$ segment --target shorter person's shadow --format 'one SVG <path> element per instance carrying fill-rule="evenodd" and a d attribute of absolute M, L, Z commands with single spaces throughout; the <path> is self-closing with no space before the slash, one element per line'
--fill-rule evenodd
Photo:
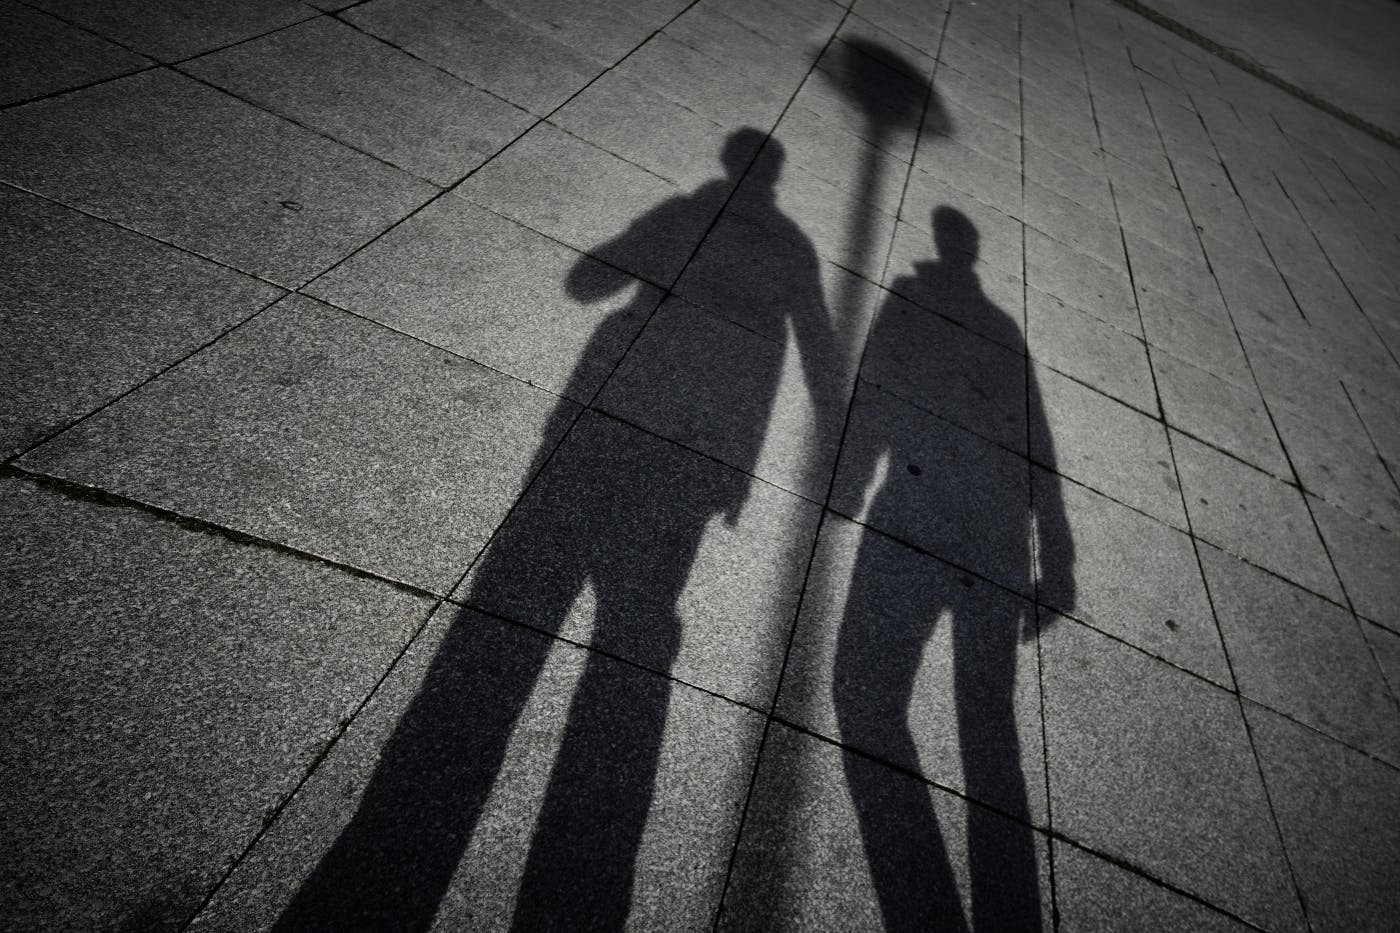
<path fill-rule="evenodd" d="M 1035 639 L 1037 621 L 1032 603 L 903 548 L 871 530 L 863 531 L 836 646 L 833 699 L 843 741 L 857 746 L 877 744 L 880 756 L 910 770 L 920 770 L 919 755 L 907 718 L 927 643 L 940 617 L 952 616 L 953 692 L 964 788 L 970 799 L 993 803 L 1004 815 L 967 803 L 968 897 L 972 927 L 985 930 L 1038 930 L 1042 922 L 1036 851 L 1016 720 L 1015 693 L 1018 641 Z M 945 452 L 942 465 L 903 463 L 901 432 L 918 430 L 914 423 L 893 425 L 882 443 L 869 445 L 846 461 L 855 467 L 857 489 L 877 483 L 877 462 L 890 459 L 885 478 L 870 496 L 865 523 L 876 528 L 936 527 L 942 556 L 961 563 L 968 552 L 985 553 L 988 538 L 1001 558 L 995 572 L 999 579 L 1030 581 L 1037 552 L 1042 582 L 1062 599 L 1073 597 L 1073 548 L 1056 482 L 1041 484 L 1038 499 L 1027 495 L 1027 486 L 997 485 Z M 962 899 L 928 788 L 915 780 L 901 780 L 855 756 L 846 755 L 846 774 L 875 888 L 887 929 L 967 928 Z M 978 233 L 965 214 L 942 206 L 933 215 L 938 261 L 917 264 L 917 275 L 893 282 L 893 289 L 1012 348 L 1021 346 L 1020 329 L 1012 318 L 986 298 L 973 267 L 978 255 Z M 977 364 L 960 357 L 956 342 L 926 343 L 911 339 L 909 305 L 892 296 L 872 326 L 871 346 L 918 347 L 903 357 L 943 394 L 939 408 L 965 423 L 984 407 L 989 379 L 1017 391 L 996 394 L 1016 396 L 1025 378 L 1030 434 L 1048 438 L 1038 391 L 1022 360 L 1006 373 L 981 372 L 971 381 L 958 376 Z M 908 515 L 911 503 L 939 503 L 942 514 Z"/>

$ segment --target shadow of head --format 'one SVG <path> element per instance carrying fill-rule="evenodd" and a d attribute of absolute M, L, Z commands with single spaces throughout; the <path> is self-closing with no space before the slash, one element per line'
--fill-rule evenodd
<path fill-rule="evenodd" d="M 757 183 L 770 190 L 779 180 L 785 158 L 785 149 L 781 142 L 761 130 L 749 126 L 729 134 L 726 138 L 721 154 L 721 162 L 731 183 L 737 183 L 742 176 L 751 183 Z M 761 146 L 762 152 L 758 159 L 753 158 Z"/>
<path fill-rule="evenodd" d="M 948 265 L 961 266 L 970 266 L 975 263 L 978 257 L 980 235 L 972 222 L 966 215 L 954 208 L 944 205 L 935 208 L 932 214 L 933 237 L 940 261 Z"/>

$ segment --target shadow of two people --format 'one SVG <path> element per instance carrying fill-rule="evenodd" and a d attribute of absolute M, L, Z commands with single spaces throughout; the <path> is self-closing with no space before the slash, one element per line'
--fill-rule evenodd
<path fill-rule="evenodd" d="M 528 490 L 474 569 L 467 605 L 548 633 L 558 632 L 586 584 L 597 599 L 591 652 L 573 697 L 514 903 L 513 928 L 619 928 L 627 921 L 640 841 L 648 819 L 673 682 L 664 676 L 620 676 L 610 653 L 665 676 L 676 659 L 683 630 L 677 604 L 710 521 L 737 522 L 746 501 L 782 372 L 782 355 L 774 354 L 764 371 L 688 389 L 669 404 L 693 407 L 696 419 L 742 411 L 726 443 L 725 469 L 708 471 L 703 482 L 680 482 L 666 463 L 640 461 L 628 448 L 634 430 L 561 399 L 527 475 Z M 281 914 L 277 929 L 424 929 L 430 926 L 497 781 L 508 746 L 551 650 L 547 638 L 516 639 L 507 646 L 483 644 L 479 621 L 464 612 L 447 630 L 423 680 L 386 744 L 352 817 Z M 731 134 L 723 151 L 726 177 L 658 205 L 593 255 L 616 266 L 681 229 L 706 230 L 741 180 L 746 186 L 747 218 L 764 231 L 762 248 L 739 254 L 746 299 L 723 313 L 756 334 L 791 334 L 815 415 L 815 435 L 836 437 L 846 413 L 850 375 L 823 368 L 842 356 L 812 243 L 776 203 L 781 145 L 752 129 Z M 966 618 L 954 594 L 926 594 L 925 630 L 945 607 L 953 611 L 959 644 L 995 640 L 992 650 L 969 650 L 955 680 L 959 727 L 991 741 L 963 751 L 969 794 L 995 783 L 1003 808 L 1027 820 L 1012 706 L 1016 633 L 1001 622 Z M 962 917 L 926 789 L 896 801 L 852 771 L 849 784 L 884 917 L 895 928 L 918 916 Z M 884 643 L 861 632 L 879 615 L 878 554 L 862 547 L 839 640 L 835 700 L 843 735 L 878 720 L 901 721 L 921 652 L 920 636 Z M 1039 919 L 1038 884 L 1030 829 L 981 828 L 970 821 L 974 904 L 983 877 L 1008 899 L 997 920 Z M 1020 335 L 1014 323 L 982 296 L 974 271 L 976 231 L 965 217 L 944 207 L 934 214 L 940 262 L 921 265 L 916 285 L 937 301 L 955 301 Z M 578 398 L 585 380 L 611 367 L 648 310 L 640 296 L 601 323 L 577 363 L 566 398 Z M 565 283 L 573 298 L 590 302 L 615 291 L 622 278 L 581 259 Z M 1028 514 L 996 503 L 982 517 L 981 533 L 1026 537 Z M 873 523 L 901 504 L 894 488 L 874 491 Z M 897 749 L 901 764 L 918 764 L 907 735 Z M 896 317 L 881 310 L 873 330 L 897 326 Z M 1064 521 L 1043 515 L 1041 529 L 1062 529 Z"/>

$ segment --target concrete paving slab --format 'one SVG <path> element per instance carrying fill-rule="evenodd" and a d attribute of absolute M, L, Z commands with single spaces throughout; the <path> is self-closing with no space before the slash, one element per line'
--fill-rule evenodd
<path fill-rule="evenodd" d="M 437 200 L 308 287 L 306 293 L 585 405 L 591 400 L 660 299 L 660 291 L 507 219 L 455 197 Z"/>
<path fill-rule="evenodd" d="M 706 118 L 732 129 L 753 125 L 767 130 L 775 123 L 796 86 L 771 86 L 759 79 L 751 77 L 662 33 L 653 37 L 615 68 L 617 73 L 640 83 Z"/>
<path fill-rule="evenodd" d="M 1224 316 L 1204 316 L 1165 294 L 1149 298 L 1144 296 L 1139 303 L 1146 340 L 1151 347 L 1184 361 L 1189 360 L 1195 367 L 1243 389 L 1255 389 L 1255 383 L 1235 330 Z"/>
<path fill-rule="evenodd" d="M 1153 369 L 1168 424 L 1216 446 L 1285 481 L 1293 480 L 1293 472 L 1281 446 L 1272 421 L 1257 390 L 1230 383 L 1167 353 L 1153 354 Z"/>
<path fill-rule="evenodd" d="M 1400 775 L 1393 769 L 1249 702 L 1245 707 L 1288 856 L 1315 929 L 1384 929 L 1395 915 L 1400 897 L 1400 882 L 1395 861 L 1390 855 L 1400 844 L 1400 821 L 1394 808 L 1383 804 L 1400 796 Z"/>
<path fill-rule="evenodd" d="M 152 64 L 147 58 L 31 7 L 7 0 L 0 8 L 6 28 L 0 40 L 0 106 L 55 93 L 141 69 Z"/>
<path fill-rule="evenodd" d="M 797 87 L 815 59 L 820 47 L 803 48 L 791 45 L 791 31 L 786 24 L 778 29 L 779 35 L 772 39 L 722 12 L 710 3 L 692 5 L 664 28 L 666 35 L 709 57 L 722 62 L 770 86 Z M 772 11 L 774 7 L 765 7 L 754 12 Z"/>
<path fill-rule="evenodd" d="M 831 497 L 831 507 L 840 514 L 862 521 L 947 561 L 981 574 L 1018 592 L 1030 594 L 1028 465 L 1024 459 L 863 382 L 857 389 Z"/>
<path fill-rule="evenodd" d="M 233 2 L 164 0 L 136 5 L 114 6 L 92 0 L 43 0 L 38 7 L 117 43 L 164 62 L 172 62 L 240 41 L 311 18 L 317 13 L 312 7 L 290 0 L 237 0 Z"/>
<path fill-rule="evenodd" d="M 944 61 L 940 61 L 935 77 L 935 85 L 939 94 L 946 100 L 966 110 L 978 113 L 1009 131 L 1019 134 L 1021 130 L 1021 112 L 1019 98 L 1006 96 L 995 87 L 986 85 L 977 76 L 968 74 Z M 952 139 L 939 139 L 939 145 L 952 144 Z"/>
<path fill-rule="evenodd" d="M 938 176 L 943 160 L 940 154 L 940 142 L 944 139 L 955 139 L 961 147 L 972 151 L 980 157 L 995 160 L 1014 170 L 1021 166 L 1021 139 L 1018 132 L 955 102 L 943 101 L 942 110 L 946 117 L 943 122 L 926 122 L 918 144 L 914 165 L 919 170 Z"/>
<path fill-rule="evenodd" d="M 0 900 L 8 927 L 173 929 L 186 920 L 244 850 L 428 614 L 430 602 L 377 581 L 355 578 L 326 565 L 52 489 L 10 476 L 0 481 L 0 509 L 5 527 L 3 613 L 5 754 L 0 769 L 5 839 Z"/>
<path fill-rule="evenodd" d="M 1040 827 L 1046 820 L 1034 608 L 1030 602 L 857 524 L 830 515 L 824 523 L 812 572 L 821 583 L 806 592 L 784 675 L 776 714 L 787 722 L 927 778 Z"/>
<path fill-rule="evenodd" d="M 301 285 L 425 202 L 435 189 L 396 170 L 200 84 L 167 71 L 151 71 L 0 114 L 0 174 L 5 180 L 287 286 Z M 217 216 L 209 215 L 210 203 L 223 205 Z"/>
<path fill-rule="evenodd" d="M 968 236 L 951 245 L 974 255 L 982 265 L 1019 276 L 1023 270 L 1023 225 L 1019 220 L 971 194 L 965 193 L 952 183 L 962 174 L 957 165 L 942 166 L 935 166 L 937 175 L 916 169 L 909 177 L 908 186 L 900 212 L 900 220 L 923 232 L 926 255 L 933 243 L 929 234 L 931 217 L 940 208 L 951 208 L 966 216 L 973 229 Z"/>
<path fill-rule="evenodd" d="M 1244 347 L 1259 388 L 1272 411 L 1290 410 L 1304 416 L 1313 423 L 1324 426 L 1337 422 L 1344 424 L 1354 423 L 1356 419 L 1355 409 L 1348 400 L 1336 373 L 1326 373 L 1314 363 L 1255 336 L 1242 334 Z"/>
<path fill-rule="evenodd" d="M 1159 410 L 1152 372 L 1143 342 L 1132 335 L 1065 304 L 1053 296 L 1032 287 L 1027 289 L 1027 339 L 1030 355 L 1035 359 L 1145 413 L 1157 415 Z"/>
<path fill-rule="evenodd" d="M 384 925 L 528 927 L 553 919 L 577 928 L 624 923 L 700 930 L 713 922 L 763 722 L 750 711 L 601 655 L 468 611 L 443 608 L 280 819 L 196 922 L 194 929 L 300 928 L 325 922 L 342 928 Z"/>
<path fill-rule="evenodd" d="M 1051 800 L 1057 830 L 1103 853 L 1122 859 L 1256 925 L 1278 930 L 1299 930 L 1307 928 L 1293 893 L 1288 870 L 1235 696 L 1065 619 L 1041 634 L 1041 653 Z"/>
<path fill-rule="evenodd" d="M 1121 235 L 1111 214 L 1105 216 L 1079 205 L 1047 188 L 1032 182 L 1026 184 L 1024 214 L 1027 224 L 1060 241 L 1115 269 L 1123 267 L 1124 259 Z"/>
<path fill-rule="evenodd" d="M 1056 875 L 1056 905 L 1062 931 L 1092 931 L 1109 929 L 1145 933 L 1166 928 L 1242 933 L 1250 927 L 1197 901 L 1187 898 L 1147 878 L 1124 869 L 1074 846 L 1057 842 L 1053 844 Z"/>
<path fill-rule="evenodd" d="M 276 541 L 444 593 L 466 569 L 533 472 L 529 458 L 536 444 L 552 448 L 575 409 L 570 404 L 381 327 L 305 298 L 292 297 L 151 384 L 22 458 L 20 464 Z"/>
<path fill-rule="evenodd" d="M 716 163 L 712 180 L 690 193 L 641 168 L 546 123 L 541 123 L 452 192 L 653 283 L 666 286 L 673 282 L 723 204 L 734 183 Z"/>
<path fill-rule="evenodd" d="M 976 45 L 964 40 L 959 33 L 954 32 L 945 37 L 939 51 L 940 78 L 942 68 L 947 67 L 972 80 L 977 87 L 1008 102 L 1018 102 L 1021 97 L 1019 64 L 1013 56 L 995 46 L 984 43 Z"/>
<path fill-rule="evenodd" d="M 1323 540 L 1351 603 L 1359 614 L 1400 632 L 1400 578 L 1394 570 L 1400 563 L 1400 535 L 1365 520 L 1315 497 L 1309 497 L 1308 504 L 1320 530 Z"/>
<path fill-rule="evenodd" d="M 1041 145 L 1027 141 L 1024 154 L 1026 180 L 1084 206 L 1101 216 L 1108 217 L 1113 215 L 1113 204 L 1101 158 L 1095 158 L 1086 163 L 1074 162 Z"/>
<path fill-rule="evenodd" d="M 0 189 L 0 306 L 6 340 L 5 365 L 0 368 L 0 395 L 6 400 L 0 413 L 0 448 L 7 457 L 27 448 L 129 390 L 277 299 L 279 289 L 39 198 L 7 187 Z"/>
<path fill-rule="evenodd" d="M 184 71 L 441 186 L 457 182 L 531 126 L 535 119 L 523 110 L 487 94 L 344 23 L 328 17 L 322 17 L 183 64 Z"/>
<path fill-rule="evenodd" d="M 1125 232 L 1125 240 L 1132 271 L 1132 287 L 1146 316 L 1150 309 L 1165 316 L 1174 305 L 1183 307 L 1227 327 L 1231 319 L 1200 247 L 1188 256 L 1178 255 L 1132 232 Z"/>
<path fill-rule="evenodd" d="M 1173 430 L 1172 442 L 1194 533 L 1206 540 L 1336 602 L 1343 595 L 1298 489 Z"/>
<path fill-rule="evenodd" d="M 1376 624 L 1363 622 L 1362 627 L 1368 643 L 1372 649 L 1392 696 L 1400 707 L 1400 634 Z"/>
<path fill-rule="evenodd" d="M 930 137 L 923 145 L 937 150 L 924 159 L 919 174 L 927 174 L 931 169 L 937 172 L 939 180 L 1012 218 L 1023 217 L 1022 180 L 1019 169 L 994 159 L 988 159 L 950 136 Z"/>
<path fill-rule="evenodd" d="M 487 4 L 462 5 L 443 0 L 373 0 L 343 14 L 351 24 L 537 116 L 547 115 L 614 62 L 598 61 L 547 36 Z"/>
<path fill-rule="evenodd" d="M 824 180 L 847 193 L 847 197 L 858 196 L 882 213 L 894 215 L 899 211 L 902 183 L 908 172 L 908 163 L 805 107 L 795 105 L 784 112 L 772 136 L 781 143 L 791 163 Z M 872 188 L 869 181 L 872 174 L 877 181 Z"/>
<path fill-rule="evenodd" d="M 772 703 L 784 645 L 794 619 L 806 561 L 816 532 L 818 507 L 709 459 L 604 416 L 589 413 L 582 419 L 453 597 L 459 601 L 566 637 L 758 708 Z"/>
<path fill-rule="evenodd" d="M 1032 367 L 1045 413 L 1044 422 L 1031 425 L 1030 444 L 1032 460 L 1176 527 L 1185 529 L 1185 516 L 1164 425 L 1100 393 L 1034 362 Z"/>
<path fill-rule="evenodd" d="M 863 928 L 965 928 L 979 923 L 997 929 L 1031 929 L 1050 926 L 1048 851 L 1043 837 L 1021 824 L 823 741 L 775 724 L 766 743 L 718 925 L 719 929 L 806 929 L 848 926 Z"/>
<path fill-rule="evenodd" d="M 640 44 L 684 8 L 684 0 L 650 0 L 635 4 L 605 0 L 577 3 L 566 0 L 517 0 L 499 7 L 500 11 L 529 27 L 534 31 L 594 59 L 611 65 Z"/>
<path fill-rule="evenodd" d="M 794 50 L 820 47 L 841 21 L 842 10 L 825 0 L 780 0 L 769 4 L 755 5 L 742 0 L 709 0 L 708 5 L 718 12 L 738 22 L 774 42 Z"/>
<path fill-rule="evenodd" d="M 1354 415 L 1345 422 L 1331 421 L 1324 426 L 1281 407 L 1274 415 L 1278 430 L 1303 487 L 1356 516 L 1392 529 L 1400 529 L 1400 490 L 1370 443 L 1360 422 Z"/>
<path fill-rule="evenodd" d="M 1133 298 L 1133 286 L 1123 265 L 1108 265 L 1028 226 L 1025 239 L 1026 277 L 1029 285 L 1118 328 L 1133 336 L 1141 337 L 1141 324 Z"/>
<path fill-rule="evenodd" d="M 1393 700 L 1360 627 L 1350 613 L 1206 544 L 1200 551 L 1214 605 L 1242 694 L 1393 764 L 1400 761 L 1400 722 Z"/>
<path fill-rule="evenodd" d="M 1032 494 L 1037 510 L 1062 510 L 1066 530 L 1057 543 L 1043 543 L 1037 557 L 1039 565 L 1037 600 L 1141 649 L 1229 689 L 1234 686 L 1191 540 L 1182 532 L 1041 469 L 1034 468 Z M 1065 567 L 1069 572 L 1052 572 Z"/>

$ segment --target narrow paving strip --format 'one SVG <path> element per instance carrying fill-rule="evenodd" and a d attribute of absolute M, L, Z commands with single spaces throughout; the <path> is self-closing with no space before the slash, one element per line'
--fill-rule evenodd
<path fill-rule="evenodd" d="M 746 0 L 236 1 L 217 5 L 0 0 L 0 549 L 1 929 L 165 929 L 1387 929 L 1400 913 L 1400 185 L 1400 150 L 1114 0 Z"/>

